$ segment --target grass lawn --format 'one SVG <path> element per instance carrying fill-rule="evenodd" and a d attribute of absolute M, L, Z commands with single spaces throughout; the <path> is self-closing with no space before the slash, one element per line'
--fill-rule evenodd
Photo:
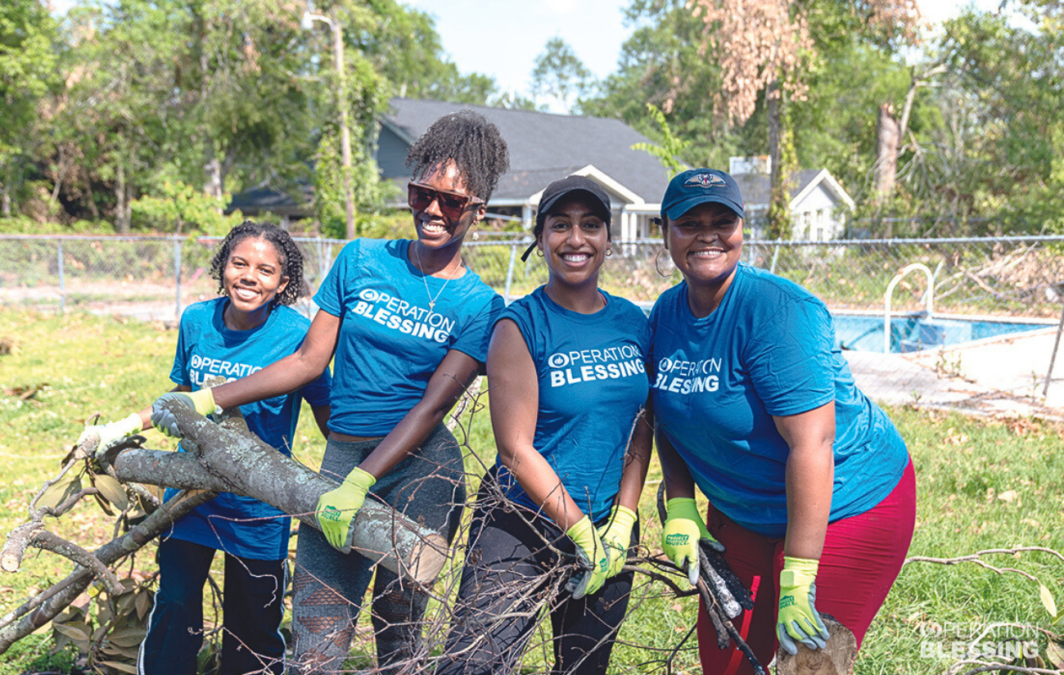
<path fill-rule="evenodd" d="M 168 375 L 178 334 L 161 326 L 78 314 L 59 316 L 0 309 L 0 338 L 14 338 L 14 352 L 0 356 L 0 505 L 0 527 L 5 533 L 26 519 L 28 503 L 42 482 L 53 474 L 88 416 L 98 412 L 104 420 L 117 419 L 145 406 L 171 386 Z M 919 496 L 917 529 L 910 555 L 945 558 L 969 555 L 982 550 L 1040 546 L 1064 553 L 1064 428 L 1025 418 L 989 420 L 908 408 L 889 410 L 908 444 L 916 466 Z M 857 673 L 941 673 L 953 662 L 954 642 L 1033 641 L 1045 667 L 1054 668 L 1046 634 L 1064 631 L 1047 609 L 1043 596 L 1064 610 L 1064 560 L 1042 551 L 983 556 L 988 565 L 1022 571 L 1000 573 L 969 562 L 950 566 L 915 561 L 907 564 L 866 638 Z M 647 672 L 660 667 L 692 627 L 697 607 L 694 598 L 676 599 L 661 585 L 638 580 L 639 589 L 615 652 L 611 673 Z M 67 575 L 72 565 L 54 555 L 30 551 L 19 573 L 0 575 L 0 615 L 18 606 L 26 596 Z M 90 501 L 56 523 L 52 530 L 91 549 L 114 535 L 109 519 Z M 0 675 L 16 675 L 46 662 L 51 638 L 48 630 L 23 641 L 0 657 Z M 487 411 L 475 413 L 468 438 L 470 468 L 494 459 Z M 647 547 L 657 550 L 660 531 L 652 501 L 661 473 L 654 465 L 640 509 Z M 304 413 L 295 444 L 297 458 L 316 468 L 325 444 Z M 699 673 L 693 638 L 674 655 L 673 673 Z M 153 547 L 149 546 L 123 572 L 153 573 Z M 171 441 L 149 431 L 149 447 L 174 447 Z M 355 663 L 368 665 L 367 644 L 357 644 Z M 540 670 L 542 647 L 530 658 L 529 669 Z"/>

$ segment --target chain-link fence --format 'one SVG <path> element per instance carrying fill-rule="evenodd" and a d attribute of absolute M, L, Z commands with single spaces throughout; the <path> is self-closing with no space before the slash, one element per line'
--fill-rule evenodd
<path fill-rule="evenodd" d="M 745 241 L 742 260 L 799 283 L 823 299 L 837 316 L 838 337 L 862 386 L 891 401 L 928 399 L 948 404 L 972 395 L 942 382 L 965 382 L 1023 398 L 1045 393 L 1064 365 L 1048 373 L 1053 339 L 1064 296 L 1064 237 L 1008 237 L 1000 238 L 875 240 L 814 242 Z M 0 306 L 122 314 L 147 319 L 174 321 L 187 304 L 216 296 L 217 288 L 208 271 L 219 238 L 36 236 L 0 236 Z M 662 291 L 681 280 L 659 239 L 615 244 L 599 280 L 603 289 L 649 306 Z M 521 255 L 532 239 L 526 235 L 506 240 L 467 241 L 463 251 L 466 264 L 508 300 L 526 294 L 547 281 L 547 268 L 535 253 L 522 262 Z M 305 274 L 311 294 L 319 285 L 345 241 L 316 238 L 296 238 L 305 256 Z M 1011 353 L 994 352 L 987 367 L 980 366 L 977 347 L 1008 345 L 1008 333 L 1031 337 Z M 866 378 L 873 370 L 882 372 L 874 383 Z M 909 352 L 902 360 L 883 352 Z M 994 376 L 972 370 L 992 367 Z M 943 319 L 943 315 L 958 319 L 958 325 Z M 883 321 L 888 301 L 891 317 Z"/>

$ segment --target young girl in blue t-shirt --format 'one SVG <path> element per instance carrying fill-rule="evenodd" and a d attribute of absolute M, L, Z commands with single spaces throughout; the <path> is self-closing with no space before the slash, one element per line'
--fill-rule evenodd
<path fill-rule="evenodd" d="M 535 230 L 537 248 L 549 267 L 549 283 L 510 305 L 495 326 L 486 362 L 491 396 L 491 418 L 498 450 L 498 461 L 483 483 L 477 500 L 457 602 L 440 675 L 509 673 L 517 669 L 542 607 L 548 607 L 553 631 L 553 673 L 604 673 L 628 602 L 633 573 L 623 571 L 637 519 L 636 511 L 650 456 L 651 425 L 643 415 L 649 389 L 644 361 L 649 339 L 645 314 L 630 302 L 598 290 L 598 272 L 609 251 L 610 204 L 608 195 L 587 177 L 572 176 L 549 185 L 542 194 Z"/>
<path fill-rule="evenodd" d="M 194 675 L 203 634 L 202 593 L 216 549 L 225 553 L 223 632 L 220 673 L 234 675 L 252 672 L 283 673 L 285 644 L 279 630 L 284 611 L 282 600 L 287 582 L 285 571 L 291 519 L 275 508 L 251 498 L 223 492 L 182 518 L 162 537 L 158 548 L 159 586 L 138 660 L 138 673 Z M 288 306 L 297 300 L 303 287 L 302 256 L 287 232 L 275 226 L 248 221 L 230 231 L 212 260 L 211 275 L 218 281 L 221 297 L 189 306 L 182 315 L 171 379 L 176 385 L 173 392 L 196 392 L 209 378 L 252 372 L 294 352 L 302 343 L 311 322 Z M 329 375 L 326 371 L 297 391 L 240 406 L 249 429 L 270 446 L 289 456 L 302 400 L 306 398 L 324 435 L 329 414 Z M 101 448 L 150 426 L 151 407 L 120 421 L 86 428 L 82 438 L 99 433 Z M 168 489 L 166 499 L 177 493 Z"/>
<path fill-rule="evenodd" d="M 461 248 L 468 230 L 485 217 L 487 203 L 500 175 L 508 168 L 507 149 L 496 127 L 474 112 L 464 111 L 438 119 L 411 147 L 407 161 L 414 166 L 407 192 L 417 234 L 417 240 L 354 240 L 344 247 L 314 298 L 320 308 L 299 351 L 246 378 L 208 390 L 186 402 L 201 412 L 242 404 L 294 390 L 320 374 L 335 355 L 329 440 L 320 470 L 342 484 L 321 497 L 315 514 L 321 531 L 300 527 L 293 585 L 294 669 L 304 672 L 341 671 L 374 568 L 368 558 L 348 552 L 351 521 L 370 493 L 410 518 L 453 539 L 466 495 L 462 450 L 441 421 L 479 372 L 487 353 L 490 328 L 502 308 L 502 299 L 461 263 Z M 386 570 L 377 568 L 372 607 L 380 672 L 415 669 L 410 660 L 419 654 L 420 621 L 428 602 L 428 591 Z"/>

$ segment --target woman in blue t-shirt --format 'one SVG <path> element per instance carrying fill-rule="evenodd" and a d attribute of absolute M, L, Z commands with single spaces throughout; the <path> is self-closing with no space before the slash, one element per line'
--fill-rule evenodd
<path fill-rule="evenodd" d="M 284 611 L 282 600 L 286 584 L 285 564 L 290 533 L 290 518 L 275 508 L 252 498 L 223 493 L 181 518 L 161 540 L 158 548 L 159 586 L 138 660 L 139 673 L 194 675 L 203 634 L 202 593 L 216 549 L 225 552 L 223 631 L 220 674 L 236 675 L 252 672 L 283 673 L 285 644 L 279 629 Z M 275 226 L 248 221 L 230 231 L 212 260 L 211 275 L 218 281 L 221 297 L 189 306 L 182 315 L 171 378 L 175 392 L 194 392 L 213 376 L 236 377 L 262 368 L 298 350 L 311 322 L 290 307 L 299 297 L 303 286 L 302 255 L 286 231 Z M 306 398 L 324 435 L 329 414 L 329 375 L 326 370 L 299 390 L 240 407 L 249 429 L 266 443 L 289 456 L 302 400 Z M 81 439 L 98 433 L 101 449 L 150 426 L 151 407 L 117 422 L 85 428 Z M 167 500 L 178 492 L 171 489 L 166 494 Z"/>
<path fill-rule="evenodd" d="M 709 539 L 753 593 L 755 607 L 733 621 L 762 664 L 768 665 L 778 644 L 793 654 L 798 641 L 813 649 L 823 647 L 827 636 L 819 612 L 830 614 L 855 634 L 858 646 L 900 570 L 912 538 L 915 516 L 915 478 L 905 444 L 886 414 L 856 388 L 848 365 L 835 345 L 832 319 L 823 303 L 798 285 L 740 262 L 744 208 L 740 188 L 728 173 L 696 168 L 673 177 L 661 204 L 666 249 L 685 280 L 661 295 L 651 314 L 653 382 L 651 392 L 659 433 L 657 438 L 668 498 L 662 549 L 679 568 L 687 567 L 693 583 L 698 569 L 698 539 Z M 699 641 L 704 672 L 724 672 L 730 661 L 749 673 L 753 669 L 735 650 L 717 650 L 708 619 L 699 612 Z M 695 507 L 694 484 L 710 499 L 708 518 L 704 522 Z"/>
<path fill-rule="evenodd" d="M 304 527 L 299 530 L 293 600 L 294 668 L 301 671 L 338 672 L 348 652 L 365 592 L 374 573 L 370 559 L 348 552 L 351 521 L 369 493 L 451 540 L 456 532 L 465 496 L 463 461 L 460 447 L 441 421 L 476 376 L 486 358 L 490 329 L 503 306 L 501 298 L 461 263 L 461 248 L 468 230 L 485 217 L 487 203 L 500 175 L 508 169 L 507 148 L 497 129 L 478 114 L 464 111 L 440 118 L 411 146 L 407 161 L 413 168 L 408 194 L 417 240 L 355 240 L 345 245 L 314 298 L 319 308 L 301 350 L 246 378 L 221 386 L 185 401 L 201 412 L 241 404 L 296 389 L 322 372 L 335 355 L 329 440 L 320 471 L 342 484 L 321 497 L 315 513 L 321 532 Z M 428 601 L 428 591 L 382 568 L 377 569 L 372 610 L 380 672 L 417 667 L 406 662 L 419 654 L 420 621 Z"/>
<path fill-rule="evenodd" d="M 624 617 L 633 575 L 623 570 L 637 517 L 636 510 L 650 455 L 651 425 L 643 416 L 649 388 L 644 363 L 648 337 L 645 314 L 630 302 L 599 290 L 598 272 L 609 251 L 610 200 L 607 194 L 589 178 L 572 176 L 549 185 L 542 193 L 533 246 L 546 260 L 550 277 L 546 285 L 510 305 L 495 325 L 487 361 L 492 423 L 498 450 L 497 466 L 486 476 L 478 495 L 455 612 L 440 675 L 510 673 L 518 667 L 542 606 L 548 607 L 554 634 L 554 671 L 558 673 L 605 673 L 616 632 Z"/>

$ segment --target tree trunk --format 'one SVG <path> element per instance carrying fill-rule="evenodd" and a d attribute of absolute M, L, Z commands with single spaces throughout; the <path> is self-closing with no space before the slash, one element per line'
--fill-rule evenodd
<path fill-rule="evenodd" d="M 888 203 L 893 196 L 896 180 L 900 127 L 895 117 L 893 104 L 888 102 L 882 104 L 879 108 L 877 126 L 877 154 L 875 168 L 875 202 L 877 206 L 882 206 Z"/>
<path fill-rule="evenodd" d="M 222 175 L 221 164 L 213 154 L 213 145 L 209 144 L 210 149 L 208 158 L 204 165 L 204 170 L 206 176 L 203 189 L 206 194 L 216 199 L 221 199 L 223 194 L 222 183 Z"/>
<path fill-rule="evenodd" d="M 225 481 L 225 491 L 256 498 L 297 517 L 306 526 L 318 528 L 314 513 L 320 495 L 338 487 L 336 482 L 283 455 L 247 431 L 246 424 L 230 427 L 207 420 L 181 403 L 168 406 L 177 419 L 182 435 L 199 449 L 198 456 L 179 464 L 173 453 L 153 453 L 143 450 L 122 452 L 114 462 L 116 474 L 121 481 L 183 487 L 220 488 L 215 478 Z M 357 552 L 391 570 L 422 583 L 432 582 L 448 561 L 449 545 L 441 535 L 414 522 L 370 496 L 353 520 L 353 547 Z M 204 472 L 208 476 L 201 484 Z"/>
<path fill-rule="evenodd" d="M 11 218 L 11 205 L 10 188 L 8 183 L 4 183 L 0 188 L 0 216 L 7 218 Z"/>
<path fill-rule="evenodd" d="M 785 151 L 785 136 L 783 107 L 784 103 L 781 83 L 777 80 L 770 84 L 766 94 L 769 123 L 770 181 L 770 202 L 766 235 L 770 239 L 788 238 L 790 234 L 789 192 L 788 187 L 789 159 Z"/>
<path fill-rule="evenodd" d="M 120 157 L 116 168 L 115 189 L 116 203 L 115 214 L 115 221 L 118 231 L 123 234 L 129 233 L 129 222 L 126 218 L 126 184 L 124 164 Z"/>

